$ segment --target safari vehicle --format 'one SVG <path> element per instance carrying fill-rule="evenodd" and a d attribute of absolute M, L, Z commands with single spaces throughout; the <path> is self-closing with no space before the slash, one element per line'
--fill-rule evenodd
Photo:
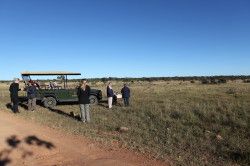
<path fill-rule="evenodd" d="M 68 83 L 68 76 L 77 75 L 81 75 L 81 73 L 65 72 L 22 72 L 21 74 L 22 78 L 26 85 L 30 82 L 36 83 L 37 87 L 37 94 L 36 96 L 38 101 L 40 101 L 44 106 L 48 108 L 52 108 L 56 106 L 58 102 L 59 103 L 73 103 L 78 101 L 77 92 L 77 87 L 69 88 Z M 31 76 L 57 76 L 58 79 L 56 80 L 61 82 L 61 84 L 52 86 L 52 81 L 43 83 L 41 82 L 31 80 Z M 95 89 L 91 89 L 90 96 L 90 104 L 98 104 L 98 103 L 102 98 L 102 91 L 100 90 Z M 25 96 L 20 96 L 20 101 L 22 102 L 27 101 L 27 95 Z"/>

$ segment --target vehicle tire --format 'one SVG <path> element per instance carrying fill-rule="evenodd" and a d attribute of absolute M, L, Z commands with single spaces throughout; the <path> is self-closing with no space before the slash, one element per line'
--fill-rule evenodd
<path fill-rule="evenodd" d="M 92 95 L 88 98 L 90 99 L 90 104 L 95 105 L 99 104 L 98 103 L 98 100 L 96 96 Z"/>
<path fill-rule="evenodd" d="M 46 108 L 52 108 L 56 106 L 57 102 L 55 98 L 51 97 L 47 97 L 44 101 L 43 103 Z"/>

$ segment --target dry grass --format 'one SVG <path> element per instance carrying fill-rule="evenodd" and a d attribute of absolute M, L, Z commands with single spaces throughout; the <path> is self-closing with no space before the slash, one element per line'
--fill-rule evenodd
<path fill-rule="evenodd" d="M 220 85 L 201 85 L 197 83 L 193 84 L 186 82 L 137 82 L 129 85 L 132 89 L 131 108 L 124 108 L 116 105 L 111 112 L 106 109 L 106 103 L 92 107 L 92 122 L 86 125 L 79 122 L 68 115 L 72 111 L 77 114 L 79 113 L 78 105 L 59 105 L 53 110 L 48 110 L 40 106 L 37 112 L 33 113 L 22 110 L 20 116 L 49 126 L 58 129 L 68 132 L 87 136 L 99 141 L 109 144 L 113 142 L 119 142 L 121 146 L 137 150 L 143 153 L 149 153 L 153 156 L 160 159 L 171 159 L 175 165 L 248 165 L 250 161 L 250 133 L 249 129 L 250 125 L 250 84 L 236 83 L 231 83 Z M 0 86 L 1 90 L 6 96 L 1 96 L 0 109 L 7 111 L 5 104 L 9 102 L 6 86 Z M 119 133 L 116 129 L 122 126 L 128 127 L 130 131 L 123 133 Z M 92 87 L 96 86 L 102 89 L 105 96 L 105 84 L 100 83 L 93 83 Z M 113 88 L 119 92 L 123 82 L 115 82 Z"/>

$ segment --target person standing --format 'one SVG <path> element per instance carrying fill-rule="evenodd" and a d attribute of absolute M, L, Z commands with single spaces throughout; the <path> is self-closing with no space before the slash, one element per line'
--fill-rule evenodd
<path fill-rule="evenodd" d="M 114 94 L 112 87 L 112 86 L 111 82 L 109 82 L 107 87 L 107 91 L 108 103 L 108 108 L 111 109 L 112 107 L 112 105 Z"/>
<path fill-rule="evenodd" d="M 82 80 L 77 92 L 78 99 L 80 107 L 81 119 L 81 121 L 85 123 L 86 122 L 90 122 L 90 98 L 89 100 L 90 94 L 90 88 L 87 84 L 87 80 L 85 79 Z"/>
<path fill-rule="evenodd" d="M 28 103 L 28 110 L 30 111 L 34 111 L 36 107 L 36 98 L 37 90 L 35 84 L 30 82 L 28 85 L 27 91 Z"/>
<path fill-rule="evenodd" d="M 17 78 L 18 79 L 14 79 L 14 81 L 10 86 L 9 88 L 11 101 L 12 105 L 12 109 L 14 113 L 19 113 L 18 105 L 19 103 L 18 95 L 18 91 L 22 90 L 20 89 L 19 88 L 19 79 Z"/>
<path fill-rule="evenodd" d="M 49 89 L 54 89 L 54 85 L 52 81 L 50 81 L 49 84 Z"/>
<path fill-rule="evenodd" d="M 125 107 L 129 106 L 130 91 L 129 86 L 128 88 L 127 84 L 124 84 L 124 87 L 121 89 L 122 97 L 123 98 Z"/>

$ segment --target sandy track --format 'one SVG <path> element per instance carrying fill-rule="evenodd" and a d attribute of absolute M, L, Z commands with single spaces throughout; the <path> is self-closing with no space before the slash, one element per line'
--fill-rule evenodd
<path fill-rule="evenodd" d="M 47 127 L 38 125 L 20 118 L 16 115 L 0 111 L 0 166 L 10 165 L 19 166 L 25 165 L 30 166 L 41 166 L 45 165 L 52 166 L 66 166 L 70 165 L 75 166 L 113 166 L 121 166 L 144 165 L 167 165 L 161 162 L 148 159 L 144 156 L 141 156 L 129 151 L 116 148 L 112 150 L 101 148 L 96 144 L 83 137 L 66 134 Z"/>

